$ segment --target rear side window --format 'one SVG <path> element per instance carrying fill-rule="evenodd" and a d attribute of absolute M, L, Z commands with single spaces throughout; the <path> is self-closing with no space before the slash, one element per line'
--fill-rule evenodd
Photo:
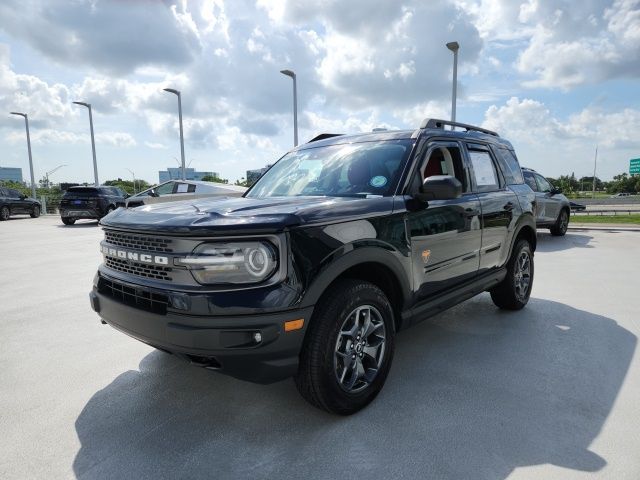
<path fill-rule="evenodd" d="M 476 186 L 478 192 L 487 192 L 499 190 L 500 186 L 495 166 L 488 151 L 480 150 L 475 150 L 469 149 L 469 156 L 473 168 Z"/>
<path fill-rule="evenodd" d="M 524 180 L 521 168 L 515 155 L 512 151 L 505 148 L 499 148 L 494 148 L 494 150 L 499 166 L 502 171 L 506 184 L 523 184 Z"/>

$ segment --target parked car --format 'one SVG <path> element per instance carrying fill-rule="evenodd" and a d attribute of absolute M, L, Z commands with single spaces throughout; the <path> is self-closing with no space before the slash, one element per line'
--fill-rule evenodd
<path fill-rule="evenodd" d="M 111 186 L 87 187 L 84 186 L 70 187 L 64 194 L 61 200 L 60 207 L 60 213 L 62 222 L 66 225 L 73 225 L 79 219 L 100 219 L 119 207 L 125 207 L 125 199 L 129 196 L 119 188 Z"/>
<path fill-rule="evenodd" d="M 134 195 L 127 199 L 126 206 L 129 208 L 150 204 L 219 196 L 240 197 L 248 188 L 239 186 L 220 183 L 185 180 L 170 180 Z"/>
<path fill-rule="evenodd" d="M 562 236 L 566 234 L 570 219 L 570 201 L 563 195 L 561 190 L 552 186 L 543 176 L 532 169 L 523 167 L 522 170 L 525 182 L 536 193 L 536 223 L 538 228 L 548 228 L 553 236 Z"/>
<path fill-rule="evenodd" d="M 41 205 L 39 201 L 28 197 L 14 189 L 4 187 L 0 187 L 0 221 L 8 220 L 11 216 L 19 214 L 27 214 L 34 218 L 39 217 L 41 212 Z"/>
<path fill-rule="evenodd" d="M 620 198 L 627 197 L 631 196 L 631 194 L 626 192 L 620 192 L 611 196 L 610 198 Z"/>
<path fill-rule="evenodd" d="M 586 206 L 583 204 L 581 204 L 571 201 L 569 202 L 571 211 L 584 211 L 586 210 Z"/>
<path fill-rule="evenodd" d="M 380 132 L 327 138 L 298 146 L 279 160 L 241 198 L 211 199 L 118 210 L 100 221 L 106 234 L 100 246 L 104 262 L 98 269 L 90 295 L 91 305 L 104 322 L 143 342 L 200 366 L 251 381 L 267 384 L 293 375 L 300 394 L 315 406 L 339 414 L 351 414 L 366 406 L 381 390 L 393 361 L 395 333 L 486 290 L 497 307 L 517 311 L 527 305 L 533 282 L 536 241 L 533 192 L 525 183 L 511 143 L 491 131 L 468 125 L 427 118 L 417 130 Z M 445 130 L 445 125 L 454 125 L 466 131 Z"/>

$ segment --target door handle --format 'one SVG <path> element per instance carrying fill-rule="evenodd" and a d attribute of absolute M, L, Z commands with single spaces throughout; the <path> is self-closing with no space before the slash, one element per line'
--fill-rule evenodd
<path fill-rule="evenodd" d="M 509 211 L 513 210 L 514 206 L 515 205 L 511 202 L 509 202 L 505 204 L 503 208 L 505 209 L 503 210 Z"/>

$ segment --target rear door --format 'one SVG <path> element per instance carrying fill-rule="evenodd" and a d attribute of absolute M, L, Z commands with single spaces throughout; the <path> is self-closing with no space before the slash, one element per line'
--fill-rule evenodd
<path fill-rule="evenodd" d="M 425 155 L 420 163 L 412 181 L 411 191 L 417 191 L 425 176 L 446 174 L 454 176 L 463 183 L 463 195 L 458 199 L 429 201 L 426 209 L 423 203 L 407 209 L 407 231 L 411 244 L 413 279 L 417 292 L 416 302 L 423 301 L 453 286 L 473 278 L 478 271 L 481 236 L 479 216 L 480 208 L 478 197 L 470 188 L 467 169 L 463 160 L 461 145 L 457 142 L 435 141 L 429 144 Z"/>
<path fill-rule="evenodd" d="M 27 202 L 23 200 L 22 195 L 20 192 L 14 189 L 8 189 L 10 202 L 10 206 L 12 213 L 27 213 Z"/>
<path fill-rule="evenodd" d="M 514 210 L 518 212 L 519 206 L 517 196 L 512 190 L 507 187 L 498 167 L 492 151 L 484 144 L 468 142 L 466 146 L 466 152 L 472 172 L 471 177 L 474 192 L 477 194 L 480 203 L 482 234 L 479 273 L 483 273 L 487 271 L 501 266 L 508 253 L 510 246 L 508 241 L 510 229 L 514 220 Z"/>

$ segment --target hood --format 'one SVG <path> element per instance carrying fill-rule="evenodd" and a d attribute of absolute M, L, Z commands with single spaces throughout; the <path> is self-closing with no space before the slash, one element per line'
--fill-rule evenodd
<path fill-rule="evenodd" d="M 291 227 L 314 223 L 334 223 L 355 218 L 365 218 L 391 212 L 393 203 L 393 197 L 360 198 L 330 197 L 280 197 L 272 198 L 219 197 L 188 200 L 176 202 L 147 205 L 131 209 L 119 208 L 101 220 L 101 225 L 120 229 L 173 233 L 185 235 L 265 233 L 275 233 Z"/>

